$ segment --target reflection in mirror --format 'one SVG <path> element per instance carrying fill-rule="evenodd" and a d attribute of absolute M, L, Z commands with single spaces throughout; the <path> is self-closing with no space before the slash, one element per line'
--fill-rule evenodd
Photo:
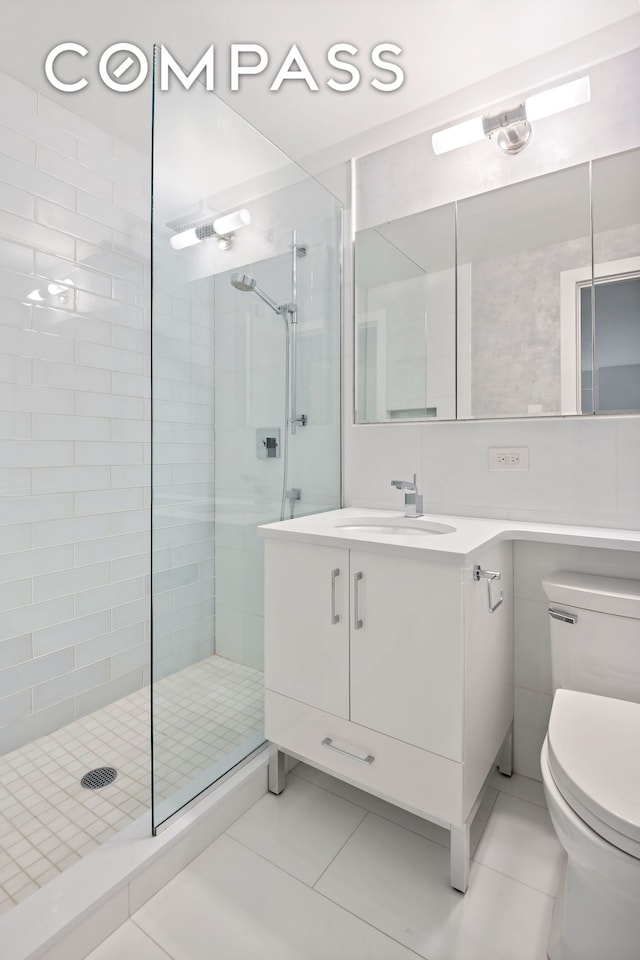
<path fill-rule="evenodd" d="M 576 347 L 574 341 L 572 362 L 573 378 L 570 399 L 561 399 L 561 356 L 563 344 L 563 319 L 575 326 L 575 318 L 563 318 L 561 290 L 564 276 L 577 271 L 589 281 L 591 272 L 589 165 L 585 164 L 460 201 L 458 205 L 458 325 L 460 349 L 458 353 L 460 390 L 458 414 L 460 418 L 490 418 L 536 416 L 578 412 Z"/>
<path fill-rule="evenodd" d="M 640 413 L 640 151 L 634 150 L 595 161 L 592 168 L 592 188 L 594 267 L 593 297 L 589 286 L 582 290 L 581 317 L 582 351 L 587 354 L 582 379 L 582 413 Z"/>
<path fill-rule="evenodd" d="M 356 423 L 430 418 L 454 419 L 456 415 L 455 326 L 455 204 L 449 204 L 358 232 L 356 239 L 355 253 L 356 289 Z"/>
<path fill-rule="evenodd" d="M 490 191 L 356 233 L 355 249 L 356 323 L 356 423 L 419 419 L 468 419 L 640 413 L 640 149 L 635 149 Z"/>

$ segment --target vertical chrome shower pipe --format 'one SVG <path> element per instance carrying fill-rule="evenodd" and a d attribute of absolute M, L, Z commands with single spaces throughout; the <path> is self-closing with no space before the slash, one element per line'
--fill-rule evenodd
<path fill-rule="evenodd" d="M 292 253 L 292 298 L 289 313 L 290 327 L 289 350 L 289 424 L 292 436 L 296 434 L 297 420 L 297 390 L 296 386 L 297 380 L 297 261 L 298 257 L 297 248 L 297 231 L 293 228 L 291 245 Z"/>
<path fill-rule="evenodd" d="M 291 303 L 282 311 L 285 325 L 285 419 L 283 441 L 283 479 L 280 520 L 284 520 L 288 495 L 289 451 L 289 430 L 293 436 L 296 432 L 296 343 L 295 339 L 297 318 L 297 268 L 296 231 L 292 230 L 292 296 Z"/>
<path fill-rule="evenodd" d="M 290 326 L 287 312 L 284 316 L 285 324 L 285 408 L 283 439 L 282 437 L 283 447 L 282 451 L 283 461 L 283 467 L 282 490 L 280 520 L 285 520 L 286 505 L 288 490 L 289 456 L 289 430 L 288 428 L 291 416 L 290 401 L 290 366 L 289 362 L 290 352 Z"/>

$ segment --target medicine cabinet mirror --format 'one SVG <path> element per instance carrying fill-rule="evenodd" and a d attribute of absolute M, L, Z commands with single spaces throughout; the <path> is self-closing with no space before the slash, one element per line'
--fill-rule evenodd
<path fill-rule="evenodd" d="M 632 150 L 487 192 L 357 232 L 355 244 L 355 402 L 357 423 L 421 419 L 475 419 L 625 413 L 640 413 L 640 150 Z"/>

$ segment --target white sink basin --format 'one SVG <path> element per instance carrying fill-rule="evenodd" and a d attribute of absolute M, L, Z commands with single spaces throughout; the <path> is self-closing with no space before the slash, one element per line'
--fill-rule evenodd
<path fill-rule="evenodd" d="M 456 528 L 449 525 L 420 518 L 410 518 L 400 517 L 396 518 L 354 517 L 344 522 L 336 524 L 336 529 L 365 533 L 395 536 L 415 536 L 453 533 Z"/>

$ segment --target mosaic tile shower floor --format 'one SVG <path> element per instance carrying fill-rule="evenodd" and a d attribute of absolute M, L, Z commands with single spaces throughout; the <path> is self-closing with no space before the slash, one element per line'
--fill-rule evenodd
<path fill-rule="evenodd" d="M 147 687 L 33 742 L 0 757 L 0 914 L 5 912 L 150 809 L 150 691 Z M 156 683 L 154 691 L 156 776 L 155 781 L 156 797 L 168 798 L 247 740 L 260 740 L 263 726 L 263 672 L 214 655 Z M 100 766 L 112 766 L 119 772 L 115 782 L 98 790 L 83 789 L 79 782 L 86 772 Z"/>

